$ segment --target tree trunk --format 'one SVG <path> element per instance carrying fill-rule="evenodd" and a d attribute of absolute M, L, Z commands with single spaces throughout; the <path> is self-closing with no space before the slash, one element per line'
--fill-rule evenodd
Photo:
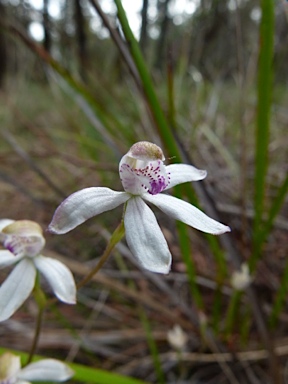
<path fill-rule="evenodd" d="M 143 2 L 141 14 L 142 20 L 140 36 L 140 46 L 142 50 L 143 53 L 145 53 L 147 46 L 147 41 L 148 33 L 147 35 L 148 19 L 148 14 L 149 0 L 143 0 Z"/>
<path fill-rule="evenodd" d="M 79 72 L 81 77 L 85 82 L 86 76 L 87 53 L 87 37 L 85 31 L 85 21 L 81 4 L 81 0 L 74 0 L 75 2 L 75 19 L 76 33 L 78 57 L 79 63 Z"/>
<path fill-rule="evenodd" d="M 49 0 L 44 0 L 43 3 L 43 22 L 44 36 L 44 40 L 43 45 L 46 51 L 47 50 L 49 53 L 51 50 L 51 44 L 52 42 L 50 30 L 50 18 L 48 10 L 49 4 Z"/>
<path fill-rule="evenodd" d="M 7 68 L 7 56 L 6 41 L 4 31 L 0 23 L 0 88 L 1 90 L 4 86 L 5 77 Z M 4 4 L 0 1 L 0 19 L 3 23 L 4 25 L 5 17 L 5 8 Z"/>
<path fill-rule="evenodd" d="M 162 5 L 159 1 L 160 15 L 160 33 L 158 41 L 156 47 L 156 54 L 155 67 L 159 69 L 163 68 L 162 67 L 165 51 L 166 44 L 165 43 L 167 33 L 168 29 L 169 21 L 168 11 L 168 7 L 170 0 L 164 0 L 163 4 Z"/>

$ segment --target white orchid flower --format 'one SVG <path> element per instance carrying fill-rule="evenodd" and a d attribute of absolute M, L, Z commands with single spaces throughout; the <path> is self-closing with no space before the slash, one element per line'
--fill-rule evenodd
<path fill-rule="evenodd" d="M 177 350 L 184 350 L 188 341 L 188 335 L 183 330 L 180 326 L 181 325 L 176 324 L 174 327 L 167 332 L 167 339 L 172 348 L 176 349 Z"/>
<path fill-rule="evenodd" d="M 75 374 L 68 366 L 61 362 L 57 360 L 53 359 L 46 359 L 33 363 L 32 363 L 21 369 L 21 361 L 19 356 L 16 356 L 11 353 L 7 352 L 0 357 L 0 384 L 28 384 L 32 381 L 48 381 L 61 382 L 67 380 Z"/>
<path fill-rule="evenodd" d="M 242 263 L 240 270 L 234 271 L 231 277 L 231 283 L 232 287 L 236 290 L 242 291 L 246 289 L 251 283 L 253 279 L 251 275 L 250 274 L 249 267 L 246 263 Z"/>
<path fill-rule="evenodd" d="M 151 203 L 168 215 L 206 233 L 215 234 L 221 234 L 230 230 L 230 228 L 210 218 L 197 208 L 186 202 L 174 197 L 161 193 L 178 184 L 204 179 L 207 171 L 199 170 L 190 165 L 182 164 L 174 164 L 166 166 L 162 163 L 165 159 L 162 151 L 157 145 L 147 142 L 138 142 L 132 146 L 128 153 L 121 160 L 119 166 L 120 177 L 125 191 L 119 192 L 103 187 L 92 187 L 81 190 L 69 196 L 56 210 L 49 228 L 52 233 L 63 234 L 68 232 L 92 217 L 125 203 L 124 216 L 125 233 L 128 245 L 142 267 L 151 271 L 161 273 L 168 273 L 171 265 L 171 255 L 166 241 L 153 213 L 146 203 Z"/>
<path fill-rule="evenodd" d="M 35 222 L 27 220 L 12 221 L 8 219 L 0 220 L 0 240 L 3 244 L 6 250 L 0 250 L 0 268 L 16 264 L 15 267 L 0 287 L 0 322 L 8 319 L 23 303 L 31 293 L 34 288 L 37 270 L 44 275 L 58 299 L 69 304 L 75 304 L 76 300 L 76 287 L 73 276 L 69 269 L 59 261 L 42 255 L 41 252 L 45 244 L 45 240 L 43 236 L 41 227 Z"/>

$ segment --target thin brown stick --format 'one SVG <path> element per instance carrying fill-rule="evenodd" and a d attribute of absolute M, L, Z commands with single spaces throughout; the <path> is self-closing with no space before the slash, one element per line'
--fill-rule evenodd
<path fill-rule="evenodd" d="M 97 0 L 88 0 L 100 17 L 104 25 L 108 30 L 113 41 L 118 48 L 120 53 L 122 57 L 126 63 L 131 74 L 139 90 L 143 90 L 137 69 L 132 59 L 129 51 L 126 44 L 123 40 L 117 29 L 113 28 L 110 23 L 106 15 L 102 10 Z"/>

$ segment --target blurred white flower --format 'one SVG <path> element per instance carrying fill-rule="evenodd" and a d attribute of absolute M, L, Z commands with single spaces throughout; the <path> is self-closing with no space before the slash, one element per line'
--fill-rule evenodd
<path fill-rule="evenodd" d="M 177 324 L 170 330 L 168 331 L 167 335 L 167 339 L 169 343 L 171 346 L 172 347 L 177 350 L 184 350 L 186 346 L 188 339 L 188 335 L 183 331 L 181 327 Z"/>
<path fill-rule="evenodd" d="M 41 252 L 45 244 L 45 240 L 43 236 L 41 227 L 35 222 L 27 220 L 12 221 L 8 219 L 4 219 L 0 221 L 0 240 L 3 244 L 6 250 L 0 250 L 0 268 L 16 264 L 15 267 L 0 287 L 0 322 L 8 319 L 23 303 L 31 293 L 34 287 L 37 270 L 42 273 L 49 283 L 56 296 L 62 301 L 73 305 L 76 301 L 76 288 L 73 276 L 69 269 L 59 261 L 42 255 Z"/>
<path fill-rule="evenodd" d="M 75 374 L 68 366 L 61 362 L 57 360 L 53 359 L 45 359 L 28 365 L 21 370 L 21 364 L 20 357 L 12 354 L 13 353 L 5 352 L 0 358 L 0 384 L 28 384 L 32 381 L 48 381 L 61 382 L 67 380 Z"/>
<path fill-rule="evenodd" d="M 204 179 L 207 171 L 199 170 L 190 165 L 182 164 L 174 164 L 166 166 L 162 163 L 165 159 L 162 151 L 157 145 L 147 142 L 138 142 L 132 146 L 128 152 L 121 160 L 119 166 L 120 178 L 125 192 L 117 192 L 108 188 L 98 187 L 87 188 L 79 191 L 68 197 L 57 209 L 50 224 L 49 229 L 52 233 L 63 234 L 73 229 L 88 219 L 101 213 L 115 208 L 121 204 L 126 203 L 124 210 L 124 222 L 127 242 L 132 252 L 141 266 L 153 272 L 168 273 L 171 265 L 171 255 L 166 241 L 153 213 L 145 202 L 154 204 L 165 213 L 173 218 L 202 231 L 213 234 L 221 234 L 230 230 L 230 228 L 210 218 L 198 209 L 190 204 L 177 198 L 160 193 L 178 184 Z"/>
<path fill-rule="evenodd" d="M 231 283 L 232 287 L 236 290 L 243 290 L 247 288 L 250 284 L 252 280 L 252 278 L 249 272 L 249 268 L 247 264 L 245 263 L 244 262 L 241 266 L 241 269 L 238 271 L 233 272 L 231 279 Z"/>

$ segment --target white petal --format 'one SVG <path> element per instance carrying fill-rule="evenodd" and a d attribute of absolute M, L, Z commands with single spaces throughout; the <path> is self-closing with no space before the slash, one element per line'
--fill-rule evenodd
<path fill-rule="evenodd" d="M 7 250 L 0 250 L 0 269 L 4 268 L 4 267 L 12 265 L 21 259 L 22 258 L 21 254 L 20 256 L 15 256 L 14 254 Z"/>
<path fill-rule="evenodd" d="M 45 240 L 42 235 L 28 236 L 10 235 L 6 235 L 4 243 L 4 247 L 13 253 L 16 257 L 30 256 L 32 257 L 40 253 L 43 248 L 45 244 Z"/>
<path fill-rule="evenodd" d="M 146 193 L 143 197 L 145 200 L 155 205 L 165 213 L 170 216 L 177 220 L 181 221 L 188 225 L 193 227 L 201 231 L 212 234 L 217 235 L 227 232 L 230 232 L 230 228 L 227 226 L 220 223 L 209 217 L 197 208 L 190 204 L 184 201 L 174 197 L 168 195 L 162 194 L 152 196 Z"/>
<path fill-rule="evenodd" d="M 14 314 L 16 310 L 20 307 L 30 294 L 34 286 L 36 274 L 35 268 L 33 264 L 30 260 L 25 258 L 26 259 L 21 260 L 6 279 L 2 285 L 0 289 L 0 321 L 4 321 Z"/>
<path fill-rule="evenodd" d="M 40 255 L 34 258 L 34 262 L 36 267 L 45 277 L 49 283 L 56 296 L 62 301 L 69 304 L 76 304 L 76 287 L 75 282 L 73 276 L 71 272 L 64 264 L 57 260 Z"/>
<path fill-rule="evenodd" d="M 3 242 L 5 240 L 6 236 L 6 235 L 2 233 L 2 230 L 7 226 L 13 223 L 14 221 L 15 220 L 7 219 L 4 219 L 0 220 L 0 242 Z"/>
<path fill-rule="evenodd" d="M 2 231 L 2 229 L 11 224 L 15 221 L 14 220 L 8 219 L 1 219 L 0 222 L 0 231 Z"/>
<path fill-rule="evenodd" d="M 200 170 L 191 165 L 185 164 L 173 164 L 166 166 L 166 170 L 169 175 L 170 179 L 170 183 L 169 184 L 165 189 L 166 190 L 176 185 L 181 184 L 187 182 L 196 181 L 204 179 L 207 175 L 207 172 L 204 170 Z"/>
<path fill-rule="evenodd" d="M 167 243 L 154 215 L 151 210 L 140 197 L 135 197 L 130 199 L 127 205 L 124 217 L 124 221 L 127 243 L 133 254 L 144 268 L 154 272 L 167 274 L 170 270 L 171 262 L 171 255 Z"/>
<path fill-rule="evenodd" d="M 74 372 L 65 364 L 57 360 L 51 359 L 47 359 L 30 364 L 19 372 L 17 376 L 19 379 L 33 381 L 54 381 L 59 382 L 64 381 L 68 379 L 73 376 Z"/>
<path fill-rule="evenodd" d="M 117 192 L 108 188 L 98 187 L 90 187 L 76 192 L 63 201 L 61 205 L 55 211 L 52 221 L 49 226 L 49 230 L 53 233 L 61 234 L 66 233 L 84 222 L 90 218 L 99 214 L 105 211 L 111 210 L 124 203 L 130 198 L 130 195 L 125 192 Z"/>
<path fill-rule="evenodd" d="M 9 352 L 6 352 L 0 356 L 0 380 L 5 378 L 4 382 L 6 383 L 6 381 L 9 382 L 8 378 L 12 381 L 11 379 L 16 377 L 18 372 L 21 368 L 21 360 L 19 356 L 16 356 Z M 0 381 L 1 384 L 4 381 Z"/>

